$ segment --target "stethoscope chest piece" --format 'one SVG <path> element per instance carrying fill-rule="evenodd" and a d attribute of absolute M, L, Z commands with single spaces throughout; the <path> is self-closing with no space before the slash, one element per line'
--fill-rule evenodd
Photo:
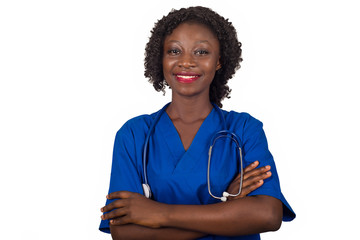
<path fill-rule="evenodd" d="M 142 186 L 144 194 L 145 197 L 147 198 L 151 198 L 151 193 L 150 186 L 147 184 L 143 183 Z"/>

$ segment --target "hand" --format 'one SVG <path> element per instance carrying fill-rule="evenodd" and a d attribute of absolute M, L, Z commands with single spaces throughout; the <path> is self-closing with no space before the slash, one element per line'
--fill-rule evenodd
<path fill-rule="evenodd" d="M 269 165 L 257 169 L 255 168 L 259 165 L 259 161 L 255 161 L 244 169 L 243 181 L 242 186 L 242 190 L 239 196 L 235 197 L 228 197 L 228 200 L 233 200 L 245 197 L 246 196 L 250 193 L 258 188 L 263 185 L 263 180 L 269 178 L 271 175 L 270 169 L 271 169 Z M 240 179 L 240 172 L 236 177 L 230 184 L 227 190 L 228 193 L 234 194 L 238 193 L 239 189 Z"/>
<path fill-rule="evenodd" d="M 103 212 L 110 212 L 105 214 L 101 217 L 103 220 L 110 219 L 110 225 L 122 225 L 131 223 L 148 227 L 153 228 L 158 228 L 162 226 L 160 224 L 163 219 L 164 215 L 164 208 L 165 204 L 162 204 L 147 198 L 140 194 L 127 191 L 120 191 L 111 193 L 106 197 L 109 199 L 118 199 L 100 209 Z"/>

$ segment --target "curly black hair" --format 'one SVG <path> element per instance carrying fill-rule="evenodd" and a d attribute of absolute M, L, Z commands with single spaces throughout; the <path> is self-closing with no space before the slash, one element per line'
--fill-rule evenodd
<path fill-rule="evenodd" d="M 220 61 L 221 67 L 216 73 L 210 87 L 210 101 L 222 107 L 221 101 L 225 98 L 230 98 L 231 89 L 227 85 L 228 80 L 232 78 L 236 70 L 240 69 L 241 55 L 241 44 L 238 40 L 236 31 L 231 22 L 210 9 L 205 7 L 196 7 L 182 8 L 179 10 L 173 10 L 157 22 L 151 32 L 151 36 L 145 50 L 145 70 L 144 74 L 153 85 L 156 90 L 165 92 L 166 81 L 164 80 L 162 64 L 164 41 L 165 37 L 171 34 L 176 27 L 182 23 L 187 22 L 193 22 L 206 25 L 210 28 L 218 39 L 220 44 Z"/>

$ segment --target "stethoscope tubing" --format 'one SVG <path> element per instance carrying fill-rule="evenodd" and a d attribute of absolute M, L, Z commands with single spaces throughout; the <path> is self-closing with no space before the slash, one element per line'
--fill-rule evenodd
<path fill-rule="evenodd" d="M 171 103 L 168 103 L 157 113 L 155 118 L 151 125 L 145 140 L 143 152 L 143 158 L 142 156 L 143 164 L 143 177 L 144 175 L 143 183 L 144 181 L 143 186 L 145 195 L 147 198 L 151 198 L 153 196 L 152 195 L 148 181 L 147 172 L 147 159 L 148 147 L 150 139 L 150 137 L 155 128 L 156 125 L 163 113 L 169 105 Z"/>
<path fill-rule="evenodd" d="M 240 145 L 240 141 L 237 135 L 227 130 L 223 130 L 218 132 L 213 136 L 213 137 L 211 141 L 211 145 L 209 148 L 208 157 L 207 178 L 208 191 L 211 196 L 216 199 L 218 199 L 224 202 L 227 201 L 227 197 L 232 196 L 230 197 L 234 197 L 239 196 L 242 190 L 243 176 L 243 168 L 242 151 Z M 215 196 L 211 191 L 210 171 L 211 161 L 212 149 L 216 142 L 216 141 L 221 138 L 231 138 L 232 141 L 236 143 L 236 146 L 238 150 L 240 162 L 240 178 L 239 189 L 238 193 L 234 194 L 231 194 L 225 191 L 223 193 L 222 197 Z"/>

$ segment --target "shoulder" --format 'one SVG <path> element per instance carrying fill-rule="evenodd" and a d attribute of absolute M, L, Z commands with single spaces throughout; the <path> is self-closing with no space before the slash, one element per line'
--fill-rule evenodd
<path fill-rule="evenodd" d="M 151 124 L 151 123 L 155 117 L 154 114 L 143 114 L 145 115 L 140 115 L 130 119 L 124 123 L 124 124 L 120 129 L 119 131 L 139 131 L 148 129 Z"/>
<path fill-rule="evenodd" d="M 149 122 L 151 122 L 151 115 L 149 114 L 143 114 L 145 115 L 140 115 L 132 118 L 126 121 L 125 123 L 120 130 L 123 128 L 130 129 L 132 129 L 142 127 L 145 125 L 148 125 Z"/>
<path fill-rule="evenodd" d="M 143 134 L 147 132 L 157 113 L 156 111 L 155 113 L 149 114 L 145 114 L 134 117 L 126 121 L 120 129 L 118 130 L 117 135 L 122 135 L 135 136 L 139 134 Z"/>
<path fill-rule="evenodd" d="M 231 128 L 247 130 L 249 130 L 253 128 L 262 128 L 263 125 L 261 121 L 257 119 L 248 113 L 244 112 L 228 111 L 223 110 L 227 125 Z"/>

